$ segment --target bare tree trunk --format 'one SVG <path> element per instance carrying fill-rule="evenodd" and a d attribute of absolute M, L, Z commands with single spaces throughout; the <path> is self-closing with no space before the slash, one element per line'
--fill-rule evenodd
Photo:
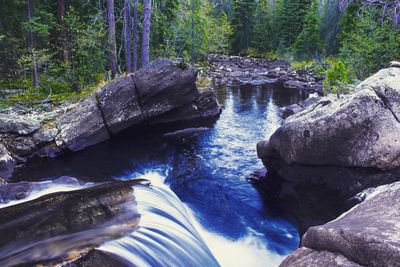
<path fill-rule="evenodd" d="M 138 47 L 139 43 L 138 24 L 138 0 L 134 0 L 134 9 L 133 28 L 133 69 L 135 72 L 138 68 Z"/>
<path fill-rule="evenodd" d="M 31 24 L 32 20 L 33 7 L 32 0 L 28 0 L 27 7 L 28 18 L 30 25 L 29 24 L 28 37 L 28 41 L 29 51 L 32 56 L 33 60 L 33 84 L 34 88 L 37 88 L 39 85 L 39 77 L 37 65 L 36 56 L 34 49 L 34 44 L 33 33 Z"/>
<path fill-rule="evenodd" d="M 117 48 L 116 43 L 116 37 L 114 7 L 114 0 L 107 0 L 107 7 L 108 27 L 108 31 L 109 53 L 109 62 L 111 69 L 112 78 L 114 78 L 117 73 L 117 61 L 116 52 Z"/>
<path fill-rule="evenodd" d="M 64 17 L 66 14 L 67 9 L 69 4 L 67 0 L 59 0 L 58 3 L 58 7 L 57 22 L 60 26 L 60 32 L 59 39 L 61 43 L 62 49 L 62 56 L 65 63 L 68 63 L 70 59 L 70 55 L 69 53 L 67 35 Z"/>
<path fill-rule="evenodd" d="M 149 55 L 150 37 L 150 33 L 151 13 L 151 0 L 144 0 L 144 7 L 143 22 L 143 26 L 142 47 L 142 66 L 146 66 L 149 62 Z"/>
<path fill-rule="evenodd" d="M 132 59 L 132 49 L 131 36 L 132 38 L 131 29 L 131 7 L 130 0 L 125 0 L 124 5 L 124 38 L 125 56 L 126 72 L 129 73 L 133 72 Z"/>
<path fill-rule="evenodd" d="M 195 58 L 194 57 L 194 40 L 195 34 L 194 30 L 195 26 L 194 17 L 194 13 L 195 9 L 194 4 L 194 0 L 191 0 L 191 10 L 192 14 L 191 23 L 191 37 L 192 41 L 191 50 L 191 64 L 194 65 Z"/>

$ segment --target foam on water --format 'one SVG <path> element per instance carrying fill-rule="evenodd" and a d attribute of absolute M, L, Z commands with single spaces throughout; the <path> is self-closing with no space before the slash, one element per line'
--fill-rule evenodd
<path fill-rule="evenodd" d="M 187 205 L 183 204 L 164 182 L 165 177 L 156 172 L 149 172 L 139 177 L 152 181 L 151 187 L 135 187 L 135 193 L 138 204 L 138 209 L 141 214 L 140 228 L 129 236 L 115 241 L 108 242 L 99 249 L 119 255 L 132 264 L 138 266 L 248 266 L 278 266 L 284 257 L 271 252 L 253 229 L 248 229 L 248 235 L 238 240 L 231 240 L 221 235 L 212 232 L 203 227 L 196 217 L 195 213 Z"/>

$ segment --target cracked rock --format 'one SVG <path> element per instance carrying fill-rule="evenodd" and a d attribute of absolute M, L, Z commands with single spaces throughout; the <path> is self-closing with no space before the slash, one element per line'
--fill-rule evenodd
<path fill-rule="evenodd" d="M 57 120 L 57 126 L 60 132 L 56 139 L 57 145 L 63 147 L 64 146 L 73 151 L 78 151 L 88 147 L 102 142 L 110 138 L 110 136 L 106 128 L 102 115 L 93 96 L 82 101 L 75 108 L 68 111 Z"/>

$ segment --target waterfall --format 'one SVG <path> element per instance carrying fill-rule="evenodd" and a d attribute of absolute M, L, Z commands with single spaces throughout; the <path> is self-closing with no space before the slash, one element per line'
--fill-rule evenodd
<path fill-rule="evenodd" d="M 278 266 L 284 257 L 270 251 L 258 237 L 256 232 L 248 228 L 248 235 L 238 240 L 230 240 L 218 234 L 207 230 L 197 219 L 193 210 L 182 202 L 164 182 L 165 176 L 157 172 L 149 172 L 134 175 L 151 181 L 151 187 L 135 187 L 135 194 L 141 216 L 140 228 L 129 236 L 116 240 L 108 242 L 98 249 L 118 255 L 134 266 L 180 266 L 184 267 L 191 266 L 266 266 Z M 133 179 L 132 175 L 121 179 Z"/>
<path fill-rule="evenodd" d="M 108 242 L 103 245 L 99 249 L 115 254 L 123 258 L 134 266 L 180 266 L 184 267 L 189 266 L 219 266 L 219 264 L 202 238 L 192 223 L 192 217 L 186 206 L 177 197 L 163 182 L 163 177 L 157 173 L 153 172 L 140 177 L 151 180 L 151 186 L 147 187 L 135 187 L 135 194 L 141 219 L 139 229 L 130 235 L 120 239 Z"/>

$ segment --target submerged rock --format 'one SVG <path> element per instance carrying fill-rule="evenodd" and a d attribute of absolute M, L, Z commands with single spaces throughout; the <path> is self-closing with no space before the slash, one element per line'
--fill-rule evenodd
<path fill-rule="evenodd" d="M 181 142 L 185 142 L 189 140 L 192 140 L 198 137 L 208 130 L 210 130 L 210 128 L 201 127 L 199 128 L 189 128 L 177 131 L 163 135 L 163 139 L 168 140 L 166 141 Z"/>
<path fill-rule="evenodd" d="M 296 163 L 310 165 L 329 165 L 353 167 L 367 167 L 385 170 L 400 167 L 400 81 L 400 68 L 388 68 L 380 71 L 356 87 L 353 93 L 338 99 L 334 96 L 323 98 L 303 111 L 290 117 L 271 137 L 269 141 L 259 143 L 257 149 L 259 157 L 266 161 L 268 157 L 279 157 L 289 164 Z"/>
<path fill-rule="evenodd" d="M 296 252 L 285 261 L 281 266 L 299 266 L 295 263 L 310 262 L 332 262 L 331 258 L 332 253 L 341 258 L 338 264 L 332 264 L 332 266 L 398 266 L 400 259 L 400 224 L 398 223 L 400 206 L 400 184 L 396 183 L 391 186 L 385 186 L 379 189 L 371 195 L 362 203 L 352 209 L 335 220 L 323 225 L 310 228 L 304 236 L 302 242 L 302 247 L 310 249 L 301 249 Z M 355 263 L 354 265 L 348 265 L 351 261 Z M 313 250 L 311 254 L 303 251 L 308 251 Z M 321 253 L 321 251 L 325 251 L 330 253 Z"/>
<path fill-rule="evenodd" d="M 36 199 L 0 209 L 0 265 L 6 266 L 44 261 L 61 257 L 72 251 L 99 246 L 104 241 L 120 237 L 131 232 L 137 227 L 140 217 L 137 211 L 132 185 L 141 184 L 143 180 L 138 181 L 114 182 L 68 192 L 58 192 L 43 196 Z"/>

